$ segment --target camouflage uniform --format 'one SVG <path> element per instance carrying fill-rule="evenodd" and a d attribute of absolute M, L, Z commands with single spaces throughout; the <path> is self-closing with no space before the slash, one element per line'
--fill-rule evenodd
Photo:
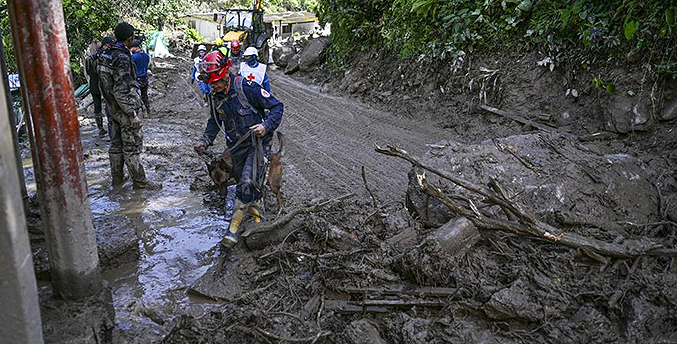
<path fill-rule="evenodd" d="M 140 159 L 143 143 L 143 139 L 141 131 L 143 115 L 145 108 L 141 100 L 140 91 L 136 82 L 135 67 L 131 59 L 131 54 L 127 48 L 120 43 L 116 43 L 110 49 L 103 52 L 98 65 L 101 92 L 110 110 L 111 121 L 110 132 L 111 142 L 109 153 L 113 185 L 120 185 L 123 181 L 123 166 L 126 165 L 136 188 L 148 187 L 153 188 L 146 178 Z"/>

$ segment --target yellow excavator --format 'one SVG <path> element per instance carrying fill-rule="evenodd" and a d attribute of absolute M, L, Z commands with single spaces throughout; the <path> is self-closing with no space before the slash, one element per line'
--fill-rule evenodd
<path fill-rule="evenodd" d="M 205 45 L 208 50 L 214 50 L 221 47 L 229 48 L 230 42 L 236 39 L 240 41 L 242 52 L 248 47 L 255 47 L 259 52 L 258 60 L 263 63 L 269 63 L 269 46 L 268 41 L 272 34 L 272 23 L 264 23 L 261 0 L 256 0 L 252 9 L 226 9 L 221 12 L 217 12 L 213 14 L 213 20 L 218 24 L 221 31 L 221 38 L 217 38 L 215 42 L 202 42 L 194 44 L 192 54 L 193 59 L 197 54 L 197 48 L 201 45 Z"/>

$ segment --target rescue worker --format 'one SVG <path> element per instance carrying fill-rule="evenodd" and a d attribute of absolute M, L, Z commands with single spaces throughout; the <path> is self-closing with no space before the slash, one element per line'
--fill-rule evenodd
<path fill-rule="evenodd" d="M 239 70 L 240 64 L 243 60 L 242 56 L 241 45 L 237 39 L 230 42 L 230 56 L 229 56 L 232 66 L 230 70 L 232 74 L 237 75 L 239 74 Z"/>
<path fill-rule="evenodd" d="M 111 44 L 115 42 L 112 37 L 106 36 L 102 41 L 100 46 L 90 55 L 85 60 L 85 70 L 89 77 L 90 91 L 92 95 L 94 106 L 94 114 L 95 120 L 100 136 L 104 136 L 107 132 L 103 125 L 102 106 L 102 99 L 99 84 L 99 77 L 97 67 L 100 56 L 103 51 L 109 49 Z"/>
<path fill-rule="evenodd" d="M 150 60 L 150 56 L 146 53 L 140 48 L 141 40 L 135 39 L 132 43 L 130 50 L 132 54 L 132 60 L 136 68 L 136 80 L 141 92 L 141 97 L 142 101 L 145 106 L 148 113 L 150 113 L 150 106 L 148 96 L 148 89 L 149 85 L 148 76 L 148 68 Z"/>
<path fill-rule="evenodd" d="M 206 105 L 208 100 L 208 95 L 211 91 L 211 88 L 207 82 L 203 81 L 198 78 L 200 74 L 200 64 L 207 53 L 207 48 L 203 45 L 198 46 L 198 56 L 194 59 L 194 63 L 191 75 L 191 84 L 193 84 L 197 78 L 198 80 L 198 85 L 203 95 L 203 99 Z"/>
<path fill-rule="evenodd" d="M 98 65 L 101 93 L 107 104 L 110 112 L 110 132 L 111 142 L 109 153 L 113 187 L 120 187 L 124 182 L 124 165 L 126 165 L 133 182 L 134 189 L 161 189 L 161 185 L 149 181 L 146 177 L 144 169 L 141 163 L 140 155 L 143 145 L 141 132 L 143 113 L 145 108 L 142 102 L 139 88 L 136 79 L 136 69 L 128 49 L 132 44 L 134 37 L 134 27 L 126 22 L 121 22 L 114 29 L 116 41 L 109 50 L 102 53 Z"/>
<path fill-rule="evenodd" d="M 202 138 L 194 144 L 197 151 L 212 145 L 220 129 L 225 133 L 232 160 L 232 175 L 237 181 L 234 211 L 228 230 L 221 243 L 226 248 L 234 246 L 238 241 L 238 230 L 247 209 L 256 223 L 262 221 L 259 206 L 262 195 L 262 188 L 266 173 L 264 159 L 270 148 L 274 132 L 281 123 L 283 112 L 283 104 L 272 95 L 255 82 L 228 73 L 229 60 L 218 51 L 208 53 L 203 62 L 204 76 L 214 91 L 210 95 L 210 116 Z M 265 116 L 264 109 L 269 110 L 269 114 Z"/>
<path fill-rule="evenodd" d="M 244 61 L 240 63 L 239 74 L 248 80 L 254 81 L 264 88 L 268 92 L 270 92 L 270 84 L 267 73 L 266 74 L 267 65 L 258 62 L 258 50 L 253 47 L 248 47 L 244 52 L 243 57 Z"/>

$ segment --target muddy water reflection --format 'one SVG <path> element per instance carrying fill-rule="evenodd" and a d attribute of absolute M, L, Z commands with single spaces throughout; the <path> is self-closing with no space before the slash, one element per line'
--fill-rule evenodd
<path fill-rule="evenodd" d="M 186 292 L 188 286 L 205 272 L 216 256 L 218 244 L 224 224 L 220 214 L 213 214 L 203 205 L 200 195 L 167 185 L 161 192 L 135 191 L 128 187 L 120 194 L 104 193 L 91 198 L 93 216 L 104 216 L 111 213 L 123 214 L 133 225 L 139 239 L 140 257 L 139 262 L 103 273 L 104 277 L 112 286 L 117 322 L 121 330 L 133 329 L 135 323 L 146 324 L 157 317 L 147 315 L 153 313 L 166 321 L 181 313 L 193 313 L 210 307 L 210 303 L 201 299 L 189 298 Z"/>

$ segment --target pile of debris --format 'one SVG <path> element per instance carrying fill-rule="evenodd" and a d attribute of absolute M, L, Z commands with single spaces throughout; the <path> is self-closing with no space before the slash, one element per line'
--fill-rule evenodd
<path fill-rule="evenodd" d="M 393 146 L 376 152 L 404 159 L 413 164 L 406 201 L 381 204 L 372 195 L 365 177 L 365 196 L 328 203 L 322 212 L 311 212 L 296 217 L 278 230 L 277 240 L 247 248 L 243 245 L 222 254 L 218 262 L 190 290 L 223 303 L 222 310 L 198 317 L 182 316 L 174 320 L 171 331 L 162 343 L 227 342 L 236 337 L 243 344 L 269 341 L 359 343 L 524 342 L 628 342 L 665 342 L 677 336 L 677 317 L 672 310 L 677 306 L 677 272 L 672 261 L 677 243 L 676 224 L 662 217 L 661 196 L 654 191 L 642 163 L 628 155 L 603 153 L 551 132 L 508 137 L 470 145 L 447 140 L 434 145 L 421 160 Z"/>

